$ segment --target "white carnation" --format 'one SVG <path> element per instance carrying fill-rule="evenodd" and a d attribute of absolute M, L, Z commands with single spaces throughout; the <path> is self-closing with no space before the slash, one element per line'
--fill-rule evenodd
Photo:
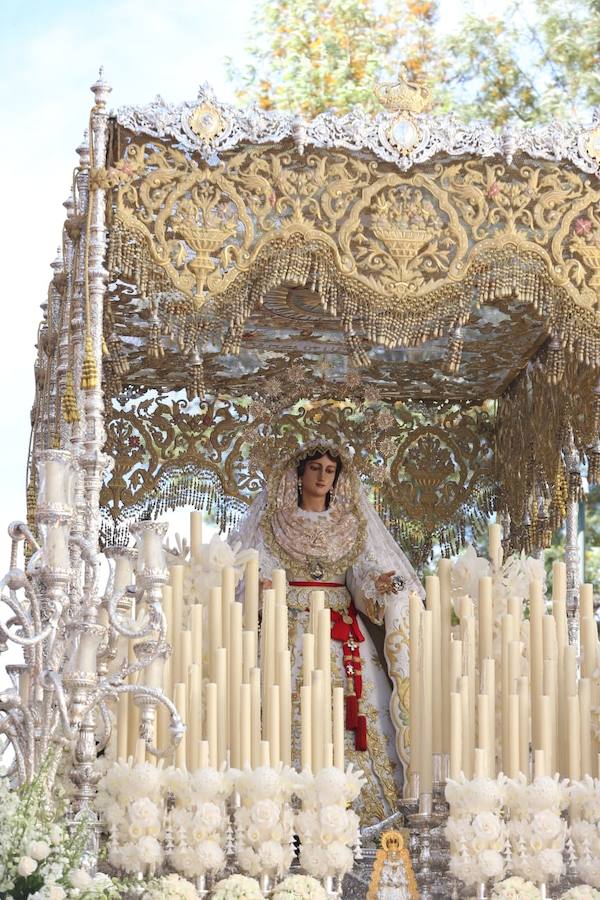
<path fill-rule="evenodd" d="M 485 879 L 496 878 L 500 876 L 504 870 L 504 860 L 501 854 L 493 850 L 488 849 L 479 854 L 478 861 L 482 873 Z"/>
<path fill-rule="evenodd" d="M 258 856 L 263 867 L 267 870 L 279 871 L 282 869 L 284 861 L 284 850 L 280 843 L 270 840 L 261 844 L 258 848 Z"/>
<path fill-rule="evenodd" d="M 250 818 L 253 824 L 261 830 L 265 829 L 269 830 L 273 828 L 278 821 L 280 813 L 280 805 L 269 799 L 261 799 L 250 808 Z"/>
<path fill-rule="evenodd" d="M 225 855 L 220 845 L 215 840 L 204 840 L 195 847 L 195 851 L 197 860 L 202 872 L 207 871 L 217 871 L 223 868 L 225 864 Z"/>
<path fill-rule="evenodd" d="M 149 835 L 145 835 L 137 842 L 137 848 L 140 860 L 144 865 L 151 866 L 155 866 L 161 861 L 162 855 L 161 846 L 157 839 Z"/>
<path fill-rule="evenodd" d="M 69 880 L 72 886 L 73 887 L 80 890 L 85 890 L 92 884 L 92 878 L 88 872 L 80 867 L 76 869 L 72 870 L 69 876 Z"/>
<path fill-rule="evenodd" d="M 350 848 L 340 842 L 332 842 L 326 849 L 325 854 L 328 866 L 336 873 L 340 874 L 348 871 L 352 868 L 353 862 L 353 854 Z"/>
<path fill-rule="evenodd" d="M 31 841 L 27 847 L 27 854 L 35 860 L 41 861 L 47 858 L 52 850 L 46 841 L 40 840 L 36 841 Z"/>

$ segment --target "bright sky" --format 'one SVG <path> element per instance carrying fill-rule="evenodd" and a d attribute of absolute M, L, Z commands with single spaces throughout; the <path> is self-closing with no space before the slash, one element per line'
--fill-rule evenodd
<path fill-rule="evenodd" d="M 166 100 L 176 102 L 196 97 L 198 85 L 208 80 L 223 99 L 232 99 L 232 88 L 226 81 L 223 60 L 226 55 L 237 56 L 242 50 L 252 7 L 251 0 L 173 0 L 103 0 L 100 4 L 69 0 L 0 0 L 0 105 L 3 115 L 3 138 L 0 145 L 0 158 L 3 174 L 0 243 L 2 258 L 2 310 L 0 314 L 0 369 L 2 384 L 0 502 L 0 570 L 7 570 L 9 546 L 5 528 L 11 520 L 25 518 L 24 485 L 30 409 L 33 396 L 33 368 L 36 334 L 51 272 L 49 266 L 59 246 L 66 199 L 77 158 L 75 151 L 86 128 L 93 97 L 88 88 L 96 79 L 101 64 L 112 87 L 112 107 L 146 103 L 160 93 Z"/>

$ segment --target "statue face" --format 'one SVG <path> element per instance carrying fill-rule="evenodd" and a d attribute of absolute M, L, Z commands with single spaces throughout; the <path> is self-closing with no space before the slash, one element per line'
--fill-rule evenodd
<path fill-rule="evenodd" d="M 301 477 L 302 487 L 302 493 L 304 497 L 318 498 L 322 498 L 324 503 L 327 494 L 332 489 L 336 473 L 336 463 L 325 455 L 317 459 L 309 462 L 308 461 Z"/>

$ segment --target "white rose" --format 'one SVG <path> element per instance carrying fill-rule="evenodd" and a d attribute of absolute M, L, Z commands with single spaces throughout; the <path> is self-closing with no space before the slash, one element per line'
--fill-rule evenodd
<path fill-rule="evenodd" d="M 319 815 L 322 829 L 335 835 L 339 834 L 345 830 L 348 824 L 348 817 L 344 807 L 337 805 L 329 805 L 321 808 Z"/>
<path fill-rule="evenodd" d="M 340 770 L 333 767 L 321 769 L 314 778 L 314 786 L 315 792 L 319 800 L 322 805 L 337 804 L 340 798 L 344 796 L 346 787 L 346 775 Z"/>
<path fill-rule="evenodd" d="M 262 799 L 253 805 L 250 811 L 250 818 L 253 824 L 260 829 L 271 830 L 278 821 L 280 810 L 280 806 L 270 799 Z"/>
<path fill-rule="evenodd" d="M 233 566 L 235 562 L 235 555 L 227 542 L 220 539 L 218 535 L 214 535 L 208 547 L 208 565 L 210 569 L 216 569 L 219 571 L 226 566 Z"/>
<path fill-rule="evenodd" d="M 132 822 L 128 827 L 127 832 L 128 836 L 131 840 L 136 841 L 143 835 L 144 831 L 142 827 L 138 823 Z"/>
<path fill-rule="evenodd" d="M 35 860 L 40 861 L 46 859 L 49 855 L 51 851 L 49 844 L 46 841 L 41 840 L 37 841 L 31 841 L 28 845 L 27 850 L 27 854 Z"/>
<path fill-rule="evenodd" d="M 67 895 L 63 888 L 60 885 L 54 884 L 49 886 L 48 896 L 48 900 L 65 900 Z"/>
<path fill-rule="evenodd" d="M 492 850 L 485 850 L 479 855 L 478 862 L 485 879 L 498 877 L 504 872 L 504 860 L 501 854 Z"/>
<path fill-rule="evenodd" d="M 532 820 L 532 829 L 546 842 L 550 842 L 563 837 L 565 830 L 565 824 L 557 814 L 549 810 L 541 810 L 535 814 Z"/>
<path fill-rule="evenodd" d="M 337 873 L 341 873 L 351 870 L 353 863 L 353 854 L 350 848 L 340 842 L 332 842 L 327 848 L 325 853 L 328 866 Z"/>
<path fill-rule="evenodd" d="M 564 866 L 562 853 L 560 850 L 545 848 L 539 854 L 538 861 L 540 869 L 550 876 L 559 877 L 563 872 Z"/>
<path fill-rule="evenodd" d="M 501 836 L 502 830 L 502 825 L 498 817 L 493 812 L 480 812 L 474 818 L 472 822 L 473 832 L 477 837 L 486 839 L 489 842 L 494 842 Z"/>
<path fill-rule="evenodd" d="M 327 871 L 327 862 L 323 851 L 318 847 L 308 844 L 303 844 L 300 849 L 300 864 L 305 871 L 317 878 L 323 877 Z"/>
<path fill-rule="evenodd" d="M 202 873 L 201 867 L 197 858 L 195 848 L 194 849 L 186 845 L 176 847 L 172 854 L 173 864 L 180 872 L 189 877 L 194 877 Z"/>
<path fill-rule="evenodd" d="M 92 878 L 88 872 L 82 868 L 78 868 L 71 871 L 69 878 L 71 884 L 75 889 L 84 890 L 90 886 L 92 882 Z"/>
<path fill-rule="evenodd" d="M 196 846 L 195 850 L 198 863 L 204 871 L 223 869 L 225 862 L 225 855 L 222 849 L 216 841 L 212 840 L 205 840 Z"/>
<path fill-rule="evenodd" d="M 284 860 L 284 852 L 281 844 L 274 841 L 267 841 L 258 846 L 258 853 L 259 859 L 265 870 L 278 870 L 282 867 Z"/>
<path fill-rule="evenodd" d="M 222 816 L 220 808 L 215 804 L 210 802 L 206 802 L 198 806 L 194 820 L 194 824 L 202 822 L 207 833 L 217 830 L 222 825 Z"/>
<path fill-rule="evenodd" d="M 159 819 L 159 811 L 156 805 L 151 801 L 146 798 L 142 798 L 132 803 L 129 808 L 129 819 L 143 828 Z"/>
<path fill-rule="evenodd" d="M 156 838 L 146 835 L 140 839 L 137 845 L 137 848 L 141 862 L 146 865 L 152 866 L 160 862 L 162 855 L 161 847 Z"/>
<path fill-rule="evenodd" d="M 29 856 L 22 856 L 19 861 L 17 869 L 18 874 L 26 878 L 33 874 L 37 868 L 37 862 Z"/>
<path fill-rule="evenodd" d="M 237 851 L 237 860 L 242 870 L 251 875 L 255 876 L 259 874 L 261 870 L 260 862 L 256 853 L 252 848 L 245 846 L 239 848 Z"/>

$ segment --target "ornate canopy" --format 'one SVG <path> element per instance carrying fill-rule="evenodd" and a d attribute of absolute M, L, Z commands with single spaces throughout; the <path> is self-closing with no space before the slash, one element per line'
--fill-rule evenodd
<path fill-rule="evenodd" d="M 357 112 L 340 117 L 328 114 L 307 123 L 295 116 L 219 104 L 207 87 L 195 101 L 172 107 L 158 98 L 149 107 L 121 109 L 110 121 L 107 159 L 81 158 L 90 190 L 106 200 L 106 287 L 101 311 L 85 304 L 85 286 L 58 270 L 53 287 L 53 310 L 40 345 L 35 441 L 47 441 L 60 432 L 59 421 L 76 417 L 78 400 L 68 377 L 44 379 L 54 353 L 74 361 L 73 314 L 102 330 L 107 449 L 114 462 L 101 494 L 108 532 L 131 515 L 150 515 L 183 501 L 213 507 L 224 527 L 236 518 L 256 491 L 283 444 L 306 439 L 319 430 L 351 447 L 387 523 L 415 553 L 425 556 L 437 538 L 449 551 L 467 528 L 496 508 L 507 516 L 512 546 L 542 546 L 564 515 L 566 497 L 579 492 L 582 463 L 594 480 L 600 460 L 598 382 L 600 359 L 600 120 L 583 130 L 560 124 L 499 134 L 479 122 L 467 127 L 453 118 L 427 115 L 423 88 L 403 81 L 382 91 L 383 111 L 372 120 Z M 78 259 L 94 226 L 71 213 L 66 222 L 69 250 Z"/>

